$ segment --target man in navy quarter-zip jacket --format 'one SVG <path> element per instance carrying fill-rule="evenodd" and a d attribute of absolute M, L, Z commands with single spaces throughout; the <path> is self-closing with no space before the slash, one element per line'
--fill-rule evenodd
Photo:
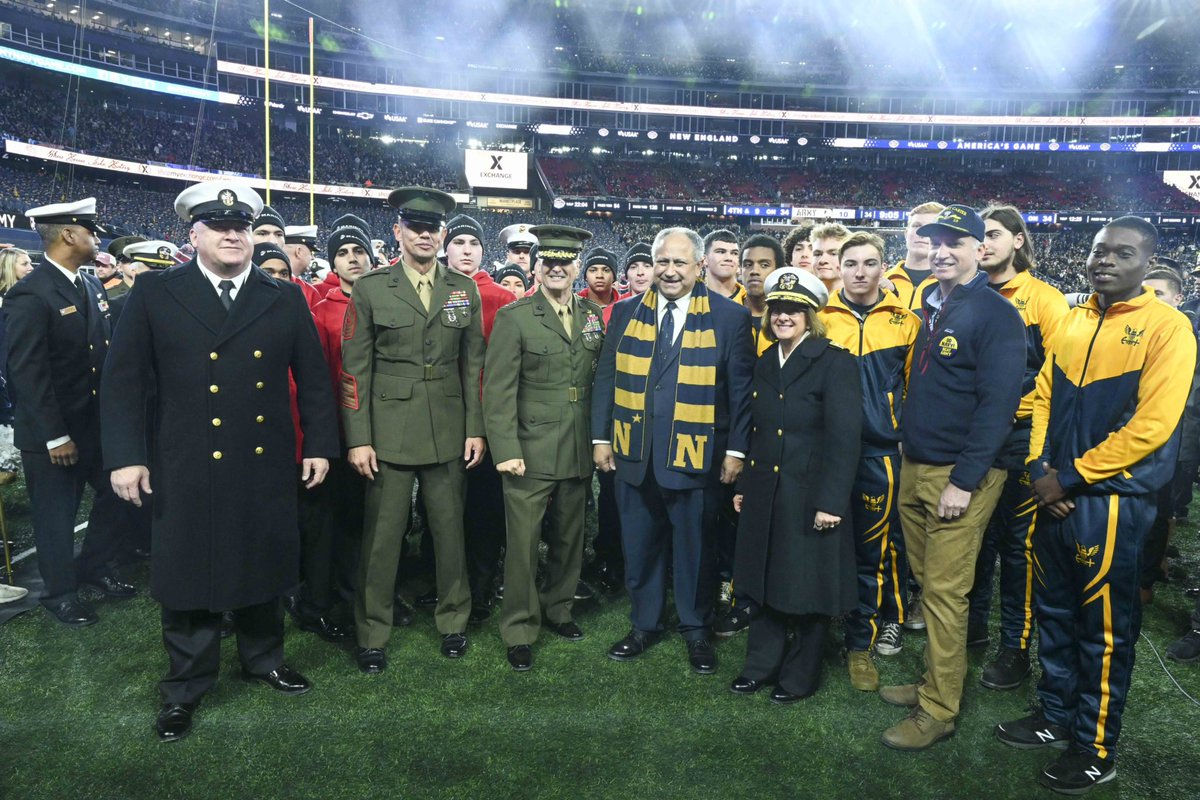
<path fill-rule="evenodd" d="M 923 589 L 922 600 L 928 635 L 924 677 L 917 683 L 880 689 L 884 701 L 913 709 L 909 716 L 884 732 L 883 744 L 898 750 L 923 750 L 954 732 L 967 664 L 966 653 L 967 599 L 984 530 L 1002 489 L 1005 472 L 994 467 L 1018 409 L 1025 362 L 1025 334 L 1022 320 L 1013 305 L 989 287 L 986 273 L 978 269 L 986 226 L 976 211 L 953 203 L 917 233 L 931 238 L 931 267 L 938 284 L 927 289 L 921 304 L 922 325 L 916 341 L 908 390 L 903 409 L 903 456 L 900 492 L 900 517 L 911 568 Z"/>

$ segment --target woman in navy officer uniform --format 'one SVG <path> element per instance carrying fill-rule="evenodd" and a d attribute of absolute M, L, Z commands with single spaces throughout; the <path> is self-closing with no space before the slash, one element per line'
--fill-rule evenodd
<path fill-rule="evenodd" d="M 795 268 L 784 268 L 768 277 L 766 335 L 776 341 L 758 360 L 754 373 L 752 403 L 753 434 L 747 466 L 738 482 L 734 505 L 741 511 L 734 570 L 735 586 L 763 609 L 750 623 L 745 666 L 730 688 L 735 694 L 753 694 L 770 682 L 777 684 L 770 698 L 777 703 L 791 703 L 813 694 L 819 685 L 821 653 L 830 618 L 856 607 L 854 543 L 847 512 L 860 448 L 861 390 L 856 363 L 848 352 L 830 343 L 816 315 L 828 300 L 827 290 L 815 276 Z M 796 631 L 791 644 L 786 640 L 789 627 Z"/>

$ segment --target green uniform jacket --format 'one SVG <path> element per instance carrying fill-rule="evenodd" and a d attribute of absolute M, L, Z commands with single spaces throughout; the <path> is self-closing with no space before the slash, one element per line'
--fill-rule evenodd
<path fill-rule="evenodd" d="M 488 346 L 484 380 L 484 404 L 487 435 L 494 463 L 524 458 L 527 477 L 555 480 L 590 477 L 593 468 L 590 428 L 590 390 L 603 340 L 602 311 L 598 305 L 579 296 L 573 299 L 573 335 L 570 339 L 543 292 L 539 291 L 499 309 Z"/>
<path fill-rule="evenodd" d="M 389 463 L 412 466 L 442 463 L 462 458 L 465 438 L 484 436 L 479 379 L 485 355 L 480 298 L 474 280 L 437 265 L 429 313 L 425 309 L 399 263 L 389 268 L 365 274 L 356 283 L 343 324 L 340 402 L 347 448 L 371 444 L 378 458 Z"/>

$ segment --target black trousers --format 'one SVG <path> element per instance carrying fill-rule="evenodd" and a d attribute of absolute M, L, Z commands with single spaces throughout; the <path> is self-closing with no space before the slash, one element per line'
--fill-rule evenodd
<path fill-rule="evenodd" d="M 745 664 L 742 674 L 746 677 L 765 682 L 774 681 L 787 692 L 804 697 L 813 694 L 819 686 L 824 643 L 830 622 L 829 616 L 813 614 L 791 615 L 764 605 L 760 614 L 750 622 Z M 787 635 L 789 628 L 794 629 L 794 636 L 789 643 Z"/>
<path fill-rule="evenodd" d="M 607 571 L 616 576 L 624 576 L 624 559 L 622 551 L 622 535 L 620 518 L 617 507 L 615 487 L 615 472 L 597 471 L 599 490 L 597 502 L 598 530 L 593 543 L 594 553 L 593 571 Z"/>
<path fill-rule="evenodd" d="M 221 612 L 206 610 L 175 610 L 162 607 L 163 641 L 169 660 L 167 677 L 158 684 L 163 703 L 196 703 L 215 684 L 219 670 L 221 643 Z M 267 674 L 283 664 L 283 642 L 284 626 L 282 604 L 277 600 L 233 610 L 239 660 L 244 671 L 251 674 Z"/>
<path fill-rule="evenodd" d="M 122 502 L 112 491 L 109 473 L 102 468 L 99 442 L 76 442 L 79 449 L 79 461 L 71 467 L 53 465 L 48 452 L 20 451 L 31 508 L 39 570 L 45 587 L 41 602 L 48 606 L 76 596 L 79 579 L 86 580 L 106 574 L 118 548 L 117 528 L 122 512 Z M 94 488 L 95 495 L 82 548 L 78 558 L 74 557 L 74 535 L 75 519 L 84 489 L 89 484 Z"/>
<path fill-rule="evenodd" d="M 300 488 L 301 564 L 302 589 L 300 595 L 303 610 L 321 614 L 329 613 L 339 602 L 352 606 L 354 578 L 362 535 L 366 479 L 355 471 L 345 459 L 331 459 L 329 472 L 324 482 L 313 489 Z"/>
<path fill-rule="evenodd" d="M 472 597 L 478 599 L 490 599 L 492 586 L 506 539 L 506 527 L 503 486 L 489 450 L 479 465 L 466 472 L 466 498 L 464 518 L 464 535 L 468 574 Z"/>

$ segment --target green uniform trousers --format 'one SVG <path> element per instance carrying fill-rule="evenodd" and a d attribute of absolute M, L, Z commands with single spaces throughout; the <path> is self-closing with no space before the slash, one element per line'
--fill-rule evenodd
<path fill-rule="evenodd" d="M 435 624 L 441 634 L 465 632 L 470 608 L 470 591 L 466 567 L 463 526 L 463 511 L 465 500 L 465 466 L 457 459 L 446 463 L 415 467 L 404 467 L 380 461 L 380 470 L 367 485 L 362 546 L 358 574 L 358 590 L 355 603 L 355 619 L 358 645 L 365 648 L 384 648 L 392 629 L 394 588 L 402 541 L 409 517 L 415 480 L 420 480 L 433 545 L 438 603 L 435 609 Z"/>
<path fill-rule="evenodd" d="M 966 510 L 958 519 L 947 521 L 938 516 L 938 504 L 953 467 L 922 464 L 904 457 L 900 472 L 900 517 L 910 566 L 922 590 L 922 604 L 927 627 L 924 679 L 918 691 L 921 707 L 938 721 L 952 721 L 958 716 L 967 665 L 966 641 L 969 593 L 973 585 L 976 565 L 984 531 L 1000 496 L 1006 475 L 1004 470 L 991 468 L 972 495 Z"/>
<path fill-rule="evenodd" d="M 580 573 L 584 544 L 586 493 L 590 488 L 590 477 L 555 480 L 503 475 L 507 541 L 504 569 L 505 574 L 504 595 L 499 624 L 500 633 L 506 646 L 527 645 L 535 642 L 540 631 L 543 614 L 555 624 L 571 621 L 572 604 Z M 543 519 L 548 514 L 551 522 L 547 529 L 548 561 L 541 593 L 536 584 L 539 544 L 543 531 Z"/>

